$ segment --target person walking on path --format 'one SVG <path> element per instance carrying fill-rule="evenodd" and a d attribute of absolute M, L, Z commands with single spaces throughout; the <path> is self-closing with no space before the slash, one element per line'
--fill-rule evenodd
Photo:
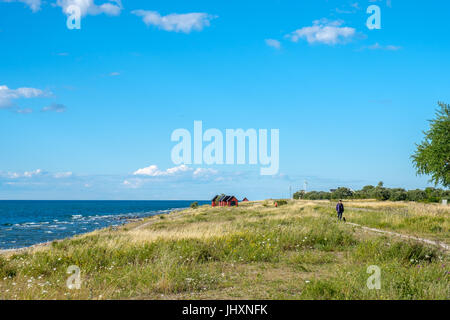
<path fill-rule="evenodd" d="M 342 200 L 339 200 L 339 201 L 336 206 L 336 211 L 338 216 L 338 220 L 342 220 L 342 216 L 344 211 L 344 206 Z"/>

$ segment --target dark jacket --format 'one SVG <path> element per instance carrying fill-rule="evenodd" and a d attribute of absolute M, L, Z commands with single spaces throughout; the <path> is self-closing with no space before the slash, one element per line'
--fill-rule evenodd
<path fill-rule="evenodd" d="M 343 213 L 344 211 L 344 207 L 343 203 L 339 203 L 336 205 L 336 209 L 337 213 Z"/>

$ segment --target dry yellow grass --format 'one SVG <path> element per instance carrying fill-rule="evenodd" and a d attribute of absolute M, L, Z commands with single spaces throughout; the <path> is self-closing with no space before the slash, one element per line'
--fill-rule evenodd
<path fill-rule="evenodd" d="M 442 278 L 442 264 L 447 266 L 448 256 L 436 249 L 399 239 L 363 232 L 359 229 L 336 221 L 333 201 L 292 201 L 275 209 L 273 200 L 246 203 L 238 208 L 213 208 L 206 206 L 154 217 L 122 226 L 117 229 L 107 228 L 47 246 L 41 246 L 15 253 L 9 251 L 4 262 L 0 261 L 1 272 L 15 276 L 0 280 L 0 298 L 51 299 L 82 299 L 132 298 L 160 299 L 175 298 L 202 299 L 206 298 L 275 299 L 310 298 L 314 299 L 433 298 L 448 298 L 448 278 Z M 347 217 L 369 225 L 378 224 L 398 232 L 427 234 L 438 223 L 441 229 L 430 235 L 445 238 L 449 222 L 448 209 L 433 205 L 364 201 L 345 202 Z M 365 268 L 371 264 L 378 264 L 384 268 L 387 288 L 383 295 L 363 290 L 367 276 Z M 84 286 L 76 292 L 65 289 L 66 267 L 72 264 L 79 265 L 83 272 Z M 421 274 L 416 267 L 419 262 Z"/>

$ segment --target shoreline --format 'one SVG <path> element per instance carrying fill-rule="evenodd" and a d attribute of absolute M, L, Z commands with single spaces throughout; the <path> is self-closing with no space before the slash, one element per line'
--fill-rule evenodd
<path fill-rule="evenodd" d="M 18 253 L 35 249 L 40 248 L 46 247 L 50 245 L 54 242 L 57 242 L 69 239 L 72 239 L 78 236 L 82 236 L 93 232 L 109 228 L 112 226 L 108 226 L 100 228 L 87 232 L 83 233 L 75 234 L 71 236 L 38 243 L 27 246 L 17 248 L 5 249 L 0 249 L 0 255 L 11 254 Z M 182 211 L 188 209 L 188 207 L 183 208 L 169 209 L 170 211 L 163 213 L 158 213 L 150 215 L 143 217 L 131 219 L 127 219 L 127 221 L 118 227 L 123 227 L 132 223 L 141 222 L 148 218 L 155 216 L 162 215 L 166 215 L 170 214 L 174 212 Z"/>
<path fill-rule="evenodd" d="M 368 216 L 366 211 L 348 210 L 348 223 L 338 223 L 334 214 L 334 204 L 320 201 L 291 201 L 275 208 L 274 204 L 250 203 L 237 207 L 213 207 L 206 205 L 149 217 L 141 221 L 131 221 L 115 228 L 105 228 L 53 244 L 45 243 L 13 251 L 1 256 L 0 299 L 9 300 L 31 299 L 48 300 L 94 300 L 149 299 L 153 300 L 228 299 L 324 299 L 323 291 L 316 288 L 333 288 L 325 298 L 329 299 L 354 300 L 380 298 L 379 291 L 361 290 L 366 285 L 368 264 L 383 263 L 383 278 L 392 285 L 392 289 L 382 293 L 384 299 L 401 300 L 408 298 L 427 300 L 448 298 L 450 256 L 448 251 L 432 246 L 427 242 L 405 237 L 409 235 L 426 239 L 430 232 L 434 232 L 436 241 L 444 242 L 449 240 L 446 230 L 449 222 L 447 212 L 437 207 L 405 204 L 400 208 L 395 203 L 366 203 L 376 214 Z M 80 269 L 80 290 L 71 290 L 67 287 L 68 271 L 72 265 Z M 427 216 L 432 223 L 416 225 L 403 223 L 412 217 L 419 218 Z M 404 278 L 416 284 L 420 290 L 404 291 Z M 389 223 L 384 230 L 374 230 L 384 222 Z M 411 216 L 396 214 L 410 209 Z M 442 232 L 434 231 L 435 224 L 443 227 Z M 439 218 L 445 213 L 444 224 Z M 360 207 L 362 203 L 357 203 L 352 207 Z M 358 223 L 360 227 L 349 223 Z"/>

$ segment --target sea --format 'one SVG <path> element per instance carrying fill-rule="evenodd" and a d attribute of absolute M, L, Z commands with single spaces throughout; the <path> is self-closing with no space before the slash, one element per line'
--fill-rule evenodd
<path fill-rule="evenodd" d="M 208 203 L 208 201 L 188 200 L 162 200 L 140 201 L 37 201 L 5 200 L 0 202 L 0 249 L 12 249 L 30 246 L 36 244 L 69 237 L 102 228 L 121 225 L 131 220 L 161 214 L 166 214 L 176 209 L 188 208 L 192 202 L 198 201 L 199 205 Z"/>

